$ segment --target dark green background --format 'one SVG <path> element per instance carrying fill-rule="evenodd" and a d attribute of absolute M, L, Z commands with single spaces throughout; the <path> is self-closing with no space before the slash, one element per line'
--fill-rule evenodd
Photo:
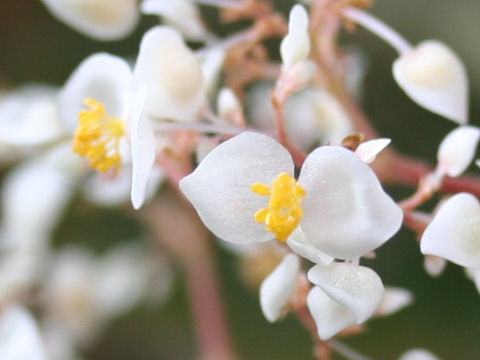
<path fill-rule="evenodd" d="M 480 359 L 480 298 L 472 283 L 466 279 L 461 268 L 451 264 L 439 279 L 431 279 L 424 273 L 418 247 L 411 232 L 403 231 L 378 251 L 377 260 L 364 262 L 378 271 L 385 284 L 406 287 L 414 292 L 416 301 L 414 305 L 389 318 L 368 322 L 368 333 L 346 340 L 353 347 L 375 359 L 394 359 L 405 350 L 419 346 L 429 348 L 444 359 Z M 105 51 L 127 57 L 135 55 L 142 33 L 157 21 L 152 17 L 145 17 L 141 25 L 133 35 L 121 42 L 96 42 L 76 33 L 54 19 L 37 0 L 5 0 L 0 2 L 0 84 L 12 86 L 34 81 L 61 85 L 80 61 L 92 52 Z M 390 66 L 396 55 L 390 47 L 361 29 L 357 34 L 343 36 L 344 43 L 359 45 L 368 56 L 370 70 L 366 79 L 364 108 L 383 136 L 391 137 L 395 146 L 401 151 L 433 162 L 439 142 L 455 125 L 418 107 L 406 97 L 393 81 Z M 428 39 L 439 39 L 450 45 L 464 61 L 470 77 L 471 123 L 478 126 L 480 89 L 480 0 L 378 0 L 371 11 L 401 32 L 413 43 Z M 195 354 L 190 315 L 180 272 L 167 304 L 160 306 L 141 306 L 132 313 L 114 322 L 87 358 L 93 360 L 114 360 L 191 359 Z M 234 258 L 217 247 L 218 265 L 237 349 L 244 359 L 312 359 L 310 335 L 290 316 L 282 322 L 270 326 L 264 319 L 259 309 L 257 295 L 247 290 L 237 278 Z M 56 236 L 57 242 L 87 240 L 96 246 L 108 246 L 123 238 L 143 233 L 137 222 L 126 219 L 121 211 L 93 211 L 89 206 L 72 205 Z M 409 193 L 407 189 L 390 189 L 397 198 Z M 275 1 L 286 12 L 292 1 Z"/>

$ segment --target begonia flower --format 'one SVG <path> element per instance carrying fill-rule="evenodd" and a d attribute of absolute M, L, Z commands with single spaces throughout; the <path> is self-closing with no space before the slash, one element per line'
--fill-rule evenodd
<path fill-rule="evenodd" d="M 99 40 L 117 40 L 125 37 L 131 33 L 138 23 L 139 17 L 138 5 L 136 0 L 79 0 L 75 1 L 65 0 L 42 0 L 45 5 L 57 19 L 72 27 L 74 29 L 92 38 Z"/>
<path fill-rule="evenodd" d="M 372 316 L 382 304 L 384 297 L 384 288 L 381 280 L 374 271 L 366 267 L 345 263 L 333 263 L 329 265 L 317 265 L 308 271 L 308 278 L 314 285 L 307 298 L 307 305 L 315 321 L 320 339 L 327 340 L 342 330 L 354 324 L 362 323 Z"/>
<path fill-rule="evenodd" d="M 399 360 L 440 360 L 438 357 L 431 352 L 425 349 L 418 348 L 414 348 L 406 352 L 399 357 Z"/>
<path fill-rule="evenodd" d="M 329 146 L 316 148 L 306 159 L 297 181 L 293 178 L 294 164 L 288 151 L 271 138 L 257 133 L 245 132 L 221 144 L 207 155 L 194 172 L 180 181 L 180 188 L 194 206 L 205 225 L 221 239 L 236 243 L 262 242 L 276 238 L 281 241 L 286 241 L 294 230 L 299 226 L 314 246 L 327 255 L 342 259 L 355 259 L 375 249 L 396 233 L 402 222 L 403 212 L 384 191 L 372 170 L 352 152 L 341 147 Z"/>

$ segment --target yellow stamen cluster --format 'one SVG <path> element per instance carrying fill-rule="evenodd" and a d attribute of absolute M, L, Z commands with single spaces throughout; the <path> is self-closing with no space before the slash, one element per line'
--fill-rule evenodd
<path fill-rule="evenodd" d="M 306 193 L 302 186 L 298 184 L 294 178 L 286 173 L 280 173 L 274 181 L 271 188 L 267 185 L 260 183 L 255 183 L 251 186 L 251 190 L 255 193 L 264 196 L 270 196 L 269 204 L 267 208 L 263 208 L 257 211 L 254 216 L 255 220 L 259 223 L 264 222 L 267 230 L 273 232 L 279 241 L 285 242 L 292 232 L 298 225 L 302 217 L 303 213 L 301 206 L 301 199 Z"/>
<path fill-rule="evenodd" d="M 76 131 L 74 140 L 73 151 L 89 159 L 91 167 L 99 171 L 104 172 L 112 168 L 117 172 L 120 167 L 121 162 L 120 145 L 120 140 L 124 135 L 125 131 L 124 121 L 106 114 L 104 105 L 92 98 L 86 98 L 83 102 L 91 109 L 81 111 L 79 115 L 79 125 Z"/>

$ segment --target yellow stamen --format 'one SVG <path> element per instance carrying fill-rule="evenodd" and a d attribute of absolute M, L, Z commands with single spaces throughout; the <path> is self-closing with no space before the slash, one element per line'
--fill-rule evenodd
<path fill-rule="evenodd" d="M 84 103 L 91 109 L 81 111 L 79 115 L 79 125 L 75 133 L 73 151 L 89 159 L 91 167 L 99 171 L 104 172 L 112 168 L 117 172 L 120 167 L 121 162 L 120 145 L 120 139 L 125 135 L 124 121 L 106 114 L 104 105 L 92 98 L 85 98 Z"/>
<path fill-rule="evenodd" d="M 303 214 L 301 206 L 301 199 L 306 193 L 302 186 L 298 184 L 294 178 L 286 173 L 280 173 L 274 181 L 271 188 L 265 184 L 259 183 L 255 183 L 251 185 L 251 190 L 255 193 L 264 196 L 270 196 L 269 204 L 267 208 L 263 208 L 257 211 L 254 216 L 255 220 L 259 223 L 264 222 L 267 230 L 273 232 L 279 241 L 285 242 L 294 229 L 298 226 Z"/>

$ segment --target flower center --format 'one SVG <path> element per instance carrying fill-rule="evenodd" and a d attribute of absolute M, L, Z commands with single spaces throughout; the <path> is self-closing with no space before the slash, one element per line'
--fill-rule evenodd
<path fill-rule="evenodd" d="M 297 183 L 293 177 L 286 173 L 280 173 L 273 182 L 271 188 L 267 185 L 260 183 L 255 183 L 251 185 L 251 190 L 255 193 L 264 196 L 270 196 L 269 204 L 267 208 L 263 208 L 257 211 L 254 216 L 255 220 L 259 223 L 264 222 L 267 230 L 273 232 L 279 241 L 285 242 L 294 229 L 298 226 L 303 214 L 301 206 L 301 199 L 306 193 L 303 187 Z"/>
<path fill-rule="evenodd" d="M 104 172 L 112 168 L 116 171 L 119 169 L 121 163 L 120 144 L 120 139 L 125 135 L 124 121 L 106 114 L 104 105 L 92 98 L 85 98 L 84 103 L 91 109 L 81 111 L 79 115 L 79 125 L 75 133 L 73 151 L 89 159 L 91 168 Z"/>

